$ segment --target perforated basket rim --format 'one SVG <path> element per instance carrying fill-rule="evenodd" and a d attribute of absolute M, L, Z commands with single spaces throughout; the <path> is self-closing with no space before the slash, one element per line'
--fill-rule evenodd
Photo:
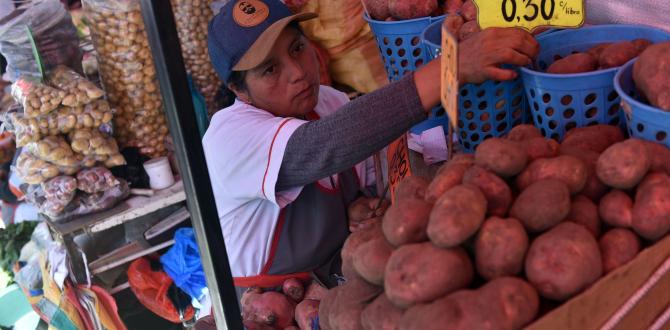
<path fill-rule="evenodd" d="M 670 113 L 648 104 L 640 102 L 624 91 L 622 85 L 621 87 L 621 82 L 624 78 L 624 73 L 629 70 L 632 70 L 633 65 L 636 63 L 637 59 L 636 57 L 620 67 L 614 79 L 614 88 L 621 98 L 621 102 L 625 102 L 633 107 L 649 111 L 649 115 L 663 115 L 670 116 Z M 636 117 L 645 117 L 643 115 Z"/>
<path fill-rule="evenodd" d="M 443 24 L 444 20 L 439 20 L 428 25 L 422 32 L 420 36 L 423 43 L 427 45 L 427 47 L 430 47 L 439 49 L 441 48 L 441 44 L 439 45 L 430 41 L 426 38 L 426 34 L 431 27 L 438 24 L 441 26 Z M 445 18 L 446 20 L 446 15 Z"/>
<path fill-rule="evenodd" d="M 537 36 L 536 39 L 539 42 L 549 38 L 559 38 L 566 34 L 571 34 L 584 29 L 600 30 L 617 29 L 623 29 L 630 28 L 651 30 L 669 35 L 670 37 L 670 32 L 662 29 L 651 26 L 639 24 L 605 24 L 603 25 L 596 25 L 584 27 L 577 29 L 568 29 Z M 572 78 L 593 77 L 611 74 L 618 71 L 623 66 L 582 73 L 564 74 L 552 74 L 531 69 L 527 67 L 520 67 L 522 72 L 533 76 L 537 76 L 543 78 L 550 78 L 565 79 Z M 622 41 L 627 39 L 621 39 Z"/>
<path fill-rule="evenodd" d="M 433 16 L 429 16 L 412 19 L 405 20 L 385 21 L 377 20 L 372 18 L 368 16 L 367 12 L 364 12 L 363 15 L 365 21 L 369 23 L 380 25 L 392 25 L 409 24 L 416 23 L 427 20 L 443 19 L 447 17 L 447 15 Z"/>

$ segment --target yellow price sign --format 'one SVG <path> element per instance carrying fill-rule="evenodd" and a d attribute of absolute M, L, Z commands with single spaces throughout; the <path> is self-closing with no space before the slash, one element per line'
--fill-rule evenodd
<path fill-rule="evenodd" d="M 452 128 L 455 130 L 457 129 L 458 113 L 458 95 L 459 91 L 458 72 L 458 43 L 457 38 L 450 33 L 445 25 L 442 26 L 441 67 L 441 103 L 447 114 Z"/>
<path fill-rule="evenodd" d="M 538 27 L 574 28 L 581 27 L 584 23 L 585 17 L 584 4 L 584 0 L 474 0 L 478 14 L 478 24 L 483 29 L 491 27 L 517 27 L 532 31 Z"/>

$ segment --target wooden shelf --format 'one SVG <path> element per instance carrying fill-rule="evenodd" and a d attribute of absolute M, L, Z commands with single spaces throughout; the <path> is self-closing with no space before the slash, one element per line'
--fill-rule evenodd
<path fill-rule="evenodd" d="M 149 214 L 165 207 L 179 203 L 186 199 L 182 181 L 178 181 L 172 187 L 157 191 L 154 195 L 149 197 L 143 196 L 135 196 L 130 198 L 109 210 L 79 217 L 73 220 L 62 223 L 47 221 L 53 231 L 62 236 L 76 234 L 84 231 L 93 233 L 103 231 L 140 217 Z"/>
<path fill-rule="evenodd" d="M 149 246 L 146 242 L 136 241 L 129 243 L 97 259 L 89 264 L 89 268 L 92 275 L 99 274 L 117 267 L 132 261 L 136 259 L 150 254 L 168 247 L 174 244 L 175 240 L 170 240 L 154 246 Z"/>

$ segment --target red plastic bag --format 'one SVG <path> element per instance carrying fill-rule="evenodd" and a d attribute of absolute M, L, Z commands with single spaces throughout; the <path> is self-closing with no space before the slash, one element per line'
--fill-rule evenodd
<path fill-rule="evenodd" d="M 174 285 L 172 279 L 162 270 L 158 258 L 150 258 L 143 257 L 132 262 L 127 272 L 128 276 L 128 281 L 133 292 L 141 303 L 149 310 L 165 319 L 175 323 L 182 323 L 179 313 L 170 296 L 175 289 L 178 290 Z M 190 304 L 190 300 L 187 300 L 188 306 L 184 309 L 183 318 L 184 321 L 194 319 L 195 311 Z"/>

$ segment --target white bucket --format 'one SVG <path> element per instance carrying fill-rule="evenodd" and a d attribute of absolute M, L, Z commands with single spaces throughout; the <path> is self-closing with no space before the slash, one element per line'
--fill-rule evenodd
<path fill-rule="evenodd" d="M 175 181 L 172 172 L 168 159 L 165 157 L 158 157 L 150 160 L 144 163 L 144 167 L 150 179 L 150 187 L 155 190 L 159 190 L 167 188 L 173 185 Z"/>

